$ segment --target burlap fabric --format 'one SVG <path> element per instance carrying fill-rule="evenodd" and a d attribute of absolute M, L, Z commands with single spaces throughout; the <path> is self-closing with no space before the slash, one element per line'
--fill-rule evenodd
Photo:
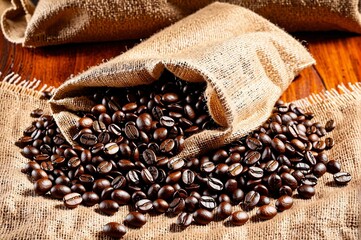
<path fill-rule="evenodd" d="M 148 37 L 153 33 L 177 21 L 214 1 L 210 0 L 185 1 L 181 0 L 134 0 L 130 1 L 118 0 L 82 0 L 40 0 L 36 9 L 30 0 L 0 0 L 1 25 L 4 34 L 10 42 L 21 43 L 25 46 L 39 46 L 59 44 L 73 42 L 102 41 Z M 225 0 L 221 2 L 233 3 L 250 9 L 289 31 L 342 30 L 361 33 L 361 27 L 360 0 L 266 0 L 262 1 L 248 0 Z"/>
<path fill-rule="evenodd" d="M 351 86 L 352 92 L 340 95 L 333 91 L 307 99 L 296 101 L 296 105 L 300 106 L 315 113 L 315 120 L 324 124 L 329 119 L 336 119 L 337 126 L 331 135 L 335 140 L 336 145 L 328 154 L 343 164 L 343 170 L 348 171 L 352 174 L 353 179 L 346 187 L 338 187 L 333 183 L 332 176 L 328 174 L 321 178 L 316 188 L 316 195 L 310 200 L 295 199 L 293 208 L 278 215 L 272 220 L 264 222 L 257 222 L 253 219 L 245 225 L 240 227 L 230 227 L 222 222 L 213 222 L 206 226 L 193 225 L 182 231 L 174 225 L 175 219 L 162 216 L 147 216 L 149 222 L 139 230 L 130 228 L 124 239 L 181 239 L 186 240 L 197 239 L 201 240 L 256 239 L 269 240 L 280 239 L 341 239 L 356 240 L 361 238 L 360 229 L 361 155 L 361 84 Z M 20 153 L 20 149 L 13 144 L 22 134 L 22 130 L 28 126 L 32 121 L 29 115 L 32 109 L 39 107 L 44 108 L 46 112 L 50 112 L 49 106 L 44 100 L 39 100 L 37 92 L 20 87 L 0 82 L 0 110 L 1 114 L 0 123 L 0 192 L 1 196 L 0 207 L 0 239 L 4 240 L 43 239 L 72 239 L 76 240 L 107 239 L 100 232 L 102 226 L 110 221 L 121 221 L 128 212 L 128 207 L 122 207 L 116 215 L 111 217 L 102 215 L 96 212 L 97 205 L 91 208 L 82 206 L 72 210 L 63 208 L 61 201 L 35 195 L 32 190 L 33 185 L 20 170 L 27 161 Z"/>
<path fill-rule="evenodd" d="M 72 141 L 74 127 L 78 117 L 70 111 L 89 110 L 95 104 L 82 96 L 84 92 L 91 93 L 96 87 L 121 87 L 148 84 L 157 80 L 163 71 L 167 69 L 181 79 L 192 82 L 207 81 L 207 87 L 205 92 L 208 108 L 212 117 L 221 127 L 215 130 L 203 131 L 185 139 L 184 148 L 176 157 L 189 157 L 219 146 L 234 140 L 260 125 L 269 115 L 275 102 L 298 73 L 315 62 L 302 45 L 282 30 L 253 12 L 244 8 L 222 3 L 214 3 L 158 33 L 127 52 L 107 62 L 93 68 L 69 80 L 60 87 L 51 101 L 51 106 L 55 119 L 68 141 Z"/>

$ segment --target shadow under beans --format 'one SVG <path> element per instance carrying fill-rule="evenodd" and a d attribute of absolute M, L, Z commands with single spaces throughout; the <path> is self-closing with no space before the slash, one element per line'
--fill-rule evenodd
<path fill-rule="evenodd" d="M 184 231 L 184 230 L 188 228 L 186 227 L 181 227 L 179 226 L 175 223 L 171 223 L 169 229 L 170 232 L 175 233 Z"/>
<path fill-rule="evenodd" d="M 347 186 L 347 184 L 343 185 L 339 185 L 337 184 L 333 181 L 329 181 L 325 183 L 326 186 L 331 187 L 339 188 L 343 188 Z"/>
<path fill-rule="evenodd" d="M 20 195 L 27 197 L 32 197 L 36 196 L 33 189 L 26 189 L 20 193 L 22 194 Z"/>
<path fill-rule="evenodd" d="M 57 209 L 62 210 L 68 210 L 66 211 L 71 210 L 73 209 L 68 208 L 65 206 L 64 205 L 64 204 L 58 204 L 54 207 Z"/>

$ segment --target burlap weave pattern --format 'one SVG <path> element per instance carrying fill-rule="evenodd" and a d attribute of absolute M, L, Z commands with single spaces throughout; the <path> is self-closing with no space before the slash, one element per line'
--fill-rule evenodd
<path fill-rule="evenodd" d="M 315 96 L 312 105 L 308 99 L 296 101 L 296 104 L 315 113 L 316 120 L 323 124 L 330 118 L 337 120 L 337 126 L 332 135 L 336 142 L 335 147 L 330 151 L 329 155 L 341 162 L 345 171 L 349 171 L 354 178 L 346 187 L 335 187 L 331 175 L 327 174 L 319 180 L 316 190 L 316 195 L 310 200 L 295 199 L 293 208 L 278 215 L 272 220 L 264 222 L 251 221 L 240 227 L 225 227 L 222 222 L 213 222 L 206 226 L 193 225 L 183 231 L 174 226 L 175 218 L 168 218 L 164 216 L 148 217 L 148 223 L 139 230 L 135 229 L 130 229 L 124 239 L 201 239 L 209 240 L 228 239 L 336 239 L 360 239 L 360 225 L 361 145 L 361 83 L 353 86 L 353 91 L 342 95 L 332 93 L 320 96 Z M 42 107 L 49 113 L 49 108 L 45 101 L 39 100 L 35 92 L 17 87 L 4 83 L 0 83 L 0 110 L 2 114 L 0 120 L 0 165 L 0 191 L 2 199 L 0 203 L 0 236 L 1 240 L 46 239 L 107 239 L 99 232 L 102 225 L 110 221 L 121 221 L 128 212 L 128 207 L 122 207 L 116 215 L 111 217 L 102 215 L 95 212 L 96 206 L 91 208 L 82 206 L 72 210 L 63 208 L 61 201 L 50 199 L 35 195 L 32 190 L 32 184 L 20 170 L 24 163 L 28 161 L 20 154 L 20 150 L 13 144 L 22 134 L 22 130 L 30 124 L 32 120 L 28 114 L 35 108 Z"/>
<path fill-rule="evenodd" d="M 303 46 L 289 35 L 268 21 L 247 9 L 223 3 L 215 3 L 165 29 L 130 50 L 106 63 L 91 68 L 87 71 L 69 80 L 60 87 L 51 101 L 51 105 L 56 121 L 67 139 L 71 142 L 71 130 L 78 118 L 68 110 L 90 110 L 93 104 L 81 96 L 85 92 L 91 93 L 91 90 L 97 87 L 121 87 L 147 84 L 157 80 L 165 68 L 181 79 L 192 82 L 207 81 L 206 91 L 207 103 L 210 113 L 215 121 L 223 127 L 221 129 L 204 131 L 194 135 L 185 140 L 185 149 L 176 157 L 189 157 L 219 146 L 229 142 L 255 128 L 265 120 L 271 111 L 274 104 L 297 74 L 306 67 L 315 62 Z"/>
<path fill-rule="evenodd" d="M 40 0 L 35 10 L 30 0 L 0 0 L 1 25 L 3 33 L 10 42 L 21 43 L 25 46 L 40 46 L 76 42 L 101 41 L 149 37 L 153 33 L 189 15 L 215 1 L 213 0 L 199 0 L 195 1 L 173 0 L 134 0 L 130 1 L 118 0 L 86 0 L 82 1 L 76 0 Z M 360 0 L 273 0 L 264 1 L 244 0 L 223 0 L 223 1 L 248 8 L 289 31 L 341 30 L 361 33 L 361 27 Z"/>

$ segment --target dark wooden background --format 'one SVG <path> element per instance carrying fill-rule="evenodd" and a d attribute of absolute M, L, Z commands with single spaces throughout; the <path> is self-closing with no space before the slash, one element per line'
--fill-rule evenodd
<path fill-rule="evenodd" d="M 4 39 L 3 35 L 0 32 L 0 71 L 3 77 L 11 72 L 19 73 L 24 79 L 32 80 L 34 78 L 41 80 L 43 83 L 57 87 L 67 79 L 70 75 L 79 73 L 94 65 L 100 64 L 103 60 L 112 58 L 132 47 L 136 43 L 133 41 L 125 41 L 98 43 L 70 44 L 59 46 L 53 46 L 36 49 L 29 49 L 10 43 Z M 331 89 L 342 83 L 355 82 L 361 81 L 361 36 L 352 33 L 332 32 L 319 32 L 315 33 L 297 33 L 292 35 L 304 43 L 317 61 L 317 65 L 304 70 L 299 77 L 295 79 L 283 96 L 283 100 L 290 101 L 305 97 L 312 93 L 316 93 Z"/>

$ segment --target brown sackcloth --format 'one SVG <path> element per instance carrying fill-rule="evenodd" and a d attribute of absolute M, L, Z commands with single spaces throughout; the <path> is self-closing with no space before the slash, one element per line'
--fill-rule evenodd
<path fill-rule="evenodd" d="M 148 84 L 157 80 L 163 71 L 167 69 L 181 79 L 192 82 L 207 81 L 207 86 L 205 94 L 209 111 L 214 120 L 223 127 L 218 129 L 203 131 L 186 139 L 183 151 L 179 153 L 176 157 L 189 157 L 232 141 L 260 125 L 269 115 L 274 104 L 297 74 L 306 67 L 315 62 L 303 46 L 286 33 L 268 21 L 247 9 L 223 3 L 214 3 L 156 34 L 127 52 L 107 62 L 93 68 L 65 82 L 57 91 L 51 102 L 51 106 L 55 119 L 68 141 L 71 142 L 75 123 L 79 118 L 68 110 L 78 111 L 82 110 L 89 111 L 94 104 L 82 96 L 84 92 L 91 93 L 94 88 L 103 86 L 112 87 L 121 87 Z"/>
<path fill-rule="evenodd" d="M 36 9 L 30 0 L 0 0 L 1 25 L 4 34 L 9 41 L 16 43 L 21 43 L 25 46 L 29 47 L 59 44 L 73 42 L 103 41 L 149 37 L 153 33 L 214 2 L 214 0 L 96 0 L 40 0 Z M 233 3 L 250 9 L 289 31 L 341 30 L 361 33 L 361 16 L 360 12 L 361 0 L 252 0 L 225 0 L 221 2 Z"/>
<path fill-rule="evenodd" d="M 315 113 L 315 121 L 320 121 L 323 125 L 329 119 L 333 119 L 337 122 L 337 126 L 331 135 L 337 143 L 328 155 L 342 163 L 344 171 L 349 171 L 354 179 L 345 187 L 337 187 L 333 182 L 331 174 L 325 174 L 319 181 L 316 187 L 316 195 L 310 200 L 295 199 L 294 205 L 291 209 L 277 215 L 274 219 L 264 222 L 251 221 L 240 227 L 226 227 L 223 222 L 213 222 L 206 226 L 193 225 L 183 231 L 173 225 L 176 219 L 166 217 L 162 215 L 154 217 L 147 215 L 148 223 L 139 230 L 130 228 L 124 239 L 129 240 L 167 239 L 188 240 L 218 240 L 241 239 L 259 240 L 290 239 L 310 239 L 357 240 L 361 238 L 360 229 L 361 143 L 361 84 L 359 83 L 350 87 L 351 91 L 341 95 L 333 91 L 295 102 L 300 106 Z M 20 153 L 20 149 L 15 146 L 14 142 L 21 136 L 23 131 L 32 121 L 29 115 L 32 109 L 39 107 L 44 108 L 46 112 L 50 111 L 46 102 L 38 99 L 38 93 L 16 86 L 0 82 L 0 193 L 0 240 L 47 239 L 87 240 L 96 239 L 107 239 L 100 232 L 104 224 L 111 221 L 122 221 L 128 211 L 128 207 L 121 207 L 119 212 L 111 217 L 102 215 L 96 212 L 97 206 L 91 207 L 80 206 L 74 210 L 64 209 L 61 201 L 34 195 L 33 185 L 20 170 L 27 161 Z"/>

